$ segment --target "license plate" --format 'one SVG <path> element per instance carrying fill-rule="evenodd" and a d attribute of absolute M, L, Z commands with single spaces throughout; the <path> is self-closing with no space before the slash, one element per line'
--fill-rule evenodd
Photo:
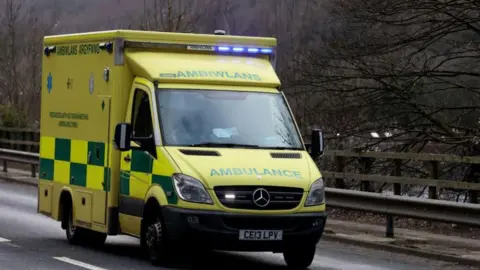
<path fill-rule="evenodd" d="M 282 240 L 283 236 L 283 231 L 277 230 L 240 230 L 239 233 L 239 239 L 241 240 L 258 241 L 278 241 Z"/>

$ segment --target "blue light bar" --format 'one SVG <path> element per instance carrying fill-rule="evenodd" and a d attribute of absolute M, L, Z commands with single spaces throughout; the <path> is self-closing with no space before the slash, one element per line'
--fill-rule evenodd
<path fill-rule="evenodd" d="M 218 49 L 220 51 L 230 51 L 230 47 L 223 46 L 219 46 Z"/>
<path fill-rule="evenodd" d="M 233 47 L 227 46 L 217 46 L 216 49 L 216 51 L 223 52 L 228 52 L 241 53 L 245 52 L 252 53 L 271 54 L 273 53 L 273 49 L 271 48 L 261 48 L 245 47 L 241 47 L 237 46 Z"/>

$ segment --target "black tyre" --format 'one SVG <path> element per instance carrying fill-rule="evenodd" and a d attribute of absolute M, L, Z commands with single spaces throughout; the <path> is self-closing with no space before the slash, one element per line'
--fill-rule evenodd
<path fill-rule="evenodd" d="M 90 230 L 86 230 L 84 231 L 87 235 L 87 244 L 90 246 L 95 247 L 99 247 L 101 246 L 105 243 L 107 236 L 105 233 L 101 233 L 96 231 Z"/>
<path fill-rule="evenodd" d="M 145 236 L 145 247 L 147 250 L 149 257 L 149 259 L 153 265 L 164 265 L 169 263 L 172 259 L 172 255 L 173 247 L 167 242 L 169 242 L 164 228 L 163 223 L 159 217 L 154 221 L 147 225 Z"/>
<path fill-rule="evenodd" d="M 68 242 L 73 245 L 79 245 L 84 244 L 86 239 L 87 239 L 85 236 L 85 232 L 83 228 L 78 228 L 74 225 L 73 220 L 73 211 L 71 205 L 68 206 L 70 207 L 66 207 L 66 212 L 64 216 L 65 219 L 66 217 L 66 234 Z"/>
<path fill-rule="evenodd" d="M 67 208 L 67 211 L 64 216 L 66 219 L 66 234 L 68 242 L 73 245 L 87 245 L 91 246 L 96 247 L 103 245 L 106 239 L 107 235 L 103 233 L 98 232 L 91 230 L 83 229 L 85 228 L 76 227 L 73 222 L 73 211 L 71 205 Z"/>
<path fill-rule="evenodd" d="M 290 269 L 301 270 L 308 268 L 312 263 L 315 255 L 316 249 L 316 245 L 311 245 L 300 244 L 296 245 L 293 245 L 285 250 L 284 249 L 283 256 L 286 263 Z"/>

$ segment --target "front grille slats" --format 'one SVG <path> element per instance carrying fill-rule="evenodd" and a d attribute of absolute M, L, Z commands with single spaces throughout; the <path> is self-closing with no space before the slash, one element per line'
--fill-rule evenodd
<path fill-rule="evenodd" d="M 230 190 L 226 191 L 219 191 L 217 192 L 216 190 L 217 195 L 221 195 L 225 196 L 227 194 L 231 193 L 236 195 L 237 196 L 247 196 L 251 194 L 253 192 L 251 191 L 241 191 Z"/>
<path fill-rule="evenodd" d="M 249 203 L 252 201 L 245 199 L 234 199 L 236 200 L 228 199 L 221 199 L 220 201 L 223 203 L 227 203 L 225 204 L 232 203 L 234 200 L 236 204 L 240 203 Z"/>
<path fill-rule="evenodd" d="M 273 196 L 288 196 L 286 195 L 293 196 L 298 195 L 298 193 L 296 192 L 271 192 L 269 193 Z"/>
<path fill-rule="evenodd" d="M 262 210 L 285 210 L 292 209 L 298 206 L 304 194 L 304 190 L 300 188 L 265 186 L 219 186 L 214 188 L 215 193 L 220 202 L 226 207 L 239 209 Z M 262 207 L 255 204 L 253 198 L 253 192 L 259 188 L 264 188 L 270 195 L 270 201 L 267 206 Z M 236 196 L 234 198 L 226 198 L 227 194 Z"/>
<path fill-rule="evenodd" d="M 298 204 L 298 201 L 296 200 L 281 200 L 276 201 L 271 201 L 270 204 Z M 235 204 L 251 204 L 252 202 L 253 201 L 249 200 L 236 199 L 235 201 L 234 199 Z M 230 204 L 234 202 L 232 201 L 234 200 L 223 199 L 219 201 L 221 201 L 224 204 Z"/>
<path fill-rule="evenodd" d="M 280 204 L 298 204 L 298 201 L 294 200 L 289 200 L 291 201 L 277 201 L 271 203 Z"/>

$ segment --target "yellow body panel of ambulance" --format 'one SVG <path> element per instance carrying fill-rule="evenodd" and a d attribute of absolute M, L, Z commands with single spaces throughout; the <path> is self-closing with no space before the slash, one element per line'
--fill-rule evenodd
<path fill-rule="evenodd" d="M 186 245 L 200 243 L 213 249 L 289 252 L 303 245 L 311 247 L 320 240 L 326 220 L 323 179 L 311 156 L 318 157 L 323 149 L 322 134 L 312 139 L 311 154 L 307 151 L 286 99 L 279 90 L 280 82 L 274 69 L 276 46 L 275 38 L 167 33 L 119 30 L 52 36 L 45 37 L 42 73 L 41 110 L 40 171 L 38 193 L 38 212 L 62 222 L 70 241 L 77 242 L 80 234 L 103 241 L 107 235 L 126 234 L 141 238 L 143 247 L 148 236 L 159 242 L 158 230 L 160 226 L 169 243 L 174 241 Z"/>

